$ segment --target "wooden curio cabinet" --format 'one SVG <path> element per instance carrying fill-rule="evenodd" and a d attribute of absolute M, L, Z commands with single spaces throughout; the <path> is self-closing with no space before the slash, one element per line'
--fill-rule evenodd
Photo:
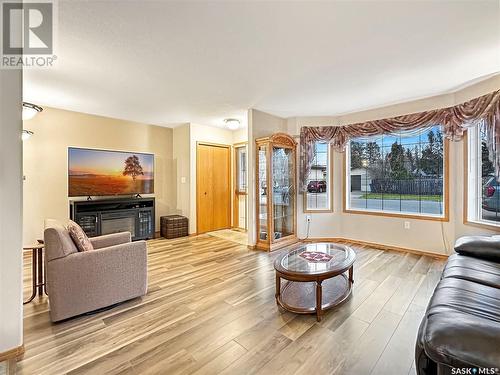
<path fill-rule="evenodd" d="M 256 139 L 256 226 L 257 240 L 256 247 L 261 250 L 271 251 L 297 242 L 296 229 L 296 150 L 297 142 L 287 134 L 278 133 L 269 137 Z"/>

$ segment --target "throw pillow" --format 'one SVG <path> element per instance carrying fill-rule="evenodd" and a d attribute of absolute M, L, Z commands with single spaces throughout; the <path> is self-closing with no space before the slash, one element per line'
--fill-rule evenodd
<path fill-rule="evenodd" d="M 78 224 L 71 220 L 68 221 L 67 229 L 73 241 L 80 252 L 93 250 L 93 246 L 88 237 L 81 227 Z"/>

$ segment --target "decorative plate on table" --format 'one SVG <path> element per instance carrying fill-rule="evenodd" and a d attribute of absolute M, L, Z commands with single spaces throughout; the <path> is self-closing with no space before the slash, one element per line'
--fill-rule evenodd
<path fill-rule="evenodd" d="M 323 252 L 307 251 L 305 251 L 301 253 L 300 252 L 299 256 L 310 262 L 329 262 L 332 258 L 332 256 Z"/>

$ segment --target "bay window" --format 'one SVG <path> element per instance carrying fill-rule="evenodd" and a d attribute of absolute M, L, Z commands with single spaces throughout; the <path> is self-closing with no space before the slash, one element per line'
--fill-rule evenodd
<path fill-rule="evenodd" d="M 444 140 L 442 126 L 435 126 L 409 131 L 402 131 L 388 134 L 352 139 L 349 143 L 346 153 L 346 181 L 344 195 L 345 212 L 424 218 L 438 220 L 447 220 L 447 198 L 446 194 L 447 162 L 447 142 Z"/>

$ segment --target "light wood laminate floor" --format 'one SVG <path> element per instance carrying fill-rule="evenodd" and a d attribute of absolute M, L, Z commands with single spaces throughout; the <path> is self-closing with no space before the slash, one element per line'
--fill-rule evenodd
<path fill-rule="evenodd" d="M 444 262 L 430 257 L 353 246 L 357 254 L 354 272 L 355 282 L 352 296 L 345 304 L 326 313 L 319 324 L 314 315 L 298 315 L 278 310 L 274 297 L 275 278 L 273 261 L 279 252 L 271 254 L 247 250 L 246 246 L 208 235 L 174 240 L 149 240 L 149 290 L 145 297 L 127 302 L 112 309 L 89 316 L 83 316 L 58 324 L 49 323 L 47 297 L 37 298 L 24 308 L 24 339 L 26 354 L 17 367 L 20 374 L 316 374 L 389 374 L 400 375 L 414 373 L 413 356 L 416 333 L 425 308 L 439 278 Z M 25 296 L 29 295 L 30 277 L 30 263 L 25 263 Z"/>
<path fill-rule="evenodd" d="M 216 237 L 240 244 L 245 245 L 249 244 L 248 243 L 248 236 L 247 232 L 239 231 L 241 230 L 229 229 L 225 229 L 221 230 L 207 233 L 208 235 Z"/>

